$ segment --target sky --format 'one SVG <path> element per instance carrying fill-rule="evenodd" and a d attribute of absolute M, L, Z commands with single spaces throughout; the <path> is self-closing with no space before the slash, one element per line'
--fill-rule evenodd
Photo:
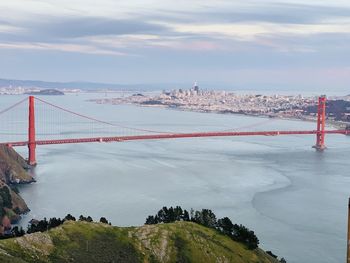
<path fill-rule="evenodd" d="M 347 90 L 350 82 L 350 0 L 342 0 L 172 0 L 0 0 L 0 78 L 23 79 L 54 81 L 83 81 L 128 84 L 157 83 L 205 83 L 213 88 L 224 85 L 239 89 L 261 89 L 266 88 L 290 90 Z"/>

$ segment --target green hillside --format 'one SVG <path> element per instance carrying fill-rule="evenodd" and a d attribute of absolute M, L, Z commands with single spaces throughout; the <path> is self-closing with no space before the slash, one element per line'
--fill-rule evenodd
<path fill-rule="evenodd" d="M 139 227 L 114 227 L 107 224 L 97 223 L 67 221 L 62 225 L 43 233 L 39 232 L 12 239 L 0 240 L 0 262 L 128 262 L 205 262 L 264 263 L 279 262 L 259 249 L 251 250 L 214 230 L 191 222 L 179 222 L 168 224 L 146 225 Z"/>

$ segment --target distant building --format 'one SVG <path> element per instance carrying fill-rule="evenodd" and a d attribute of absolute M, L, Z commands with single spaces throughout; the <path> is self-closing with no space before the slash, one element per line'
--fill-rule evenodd
<path fill-rule="evenodd" d="M 198 86 L 197 82 L 195 82 L 193 88 L 193 89 L 198 95 L 199 90 L 199 86 Z"/>

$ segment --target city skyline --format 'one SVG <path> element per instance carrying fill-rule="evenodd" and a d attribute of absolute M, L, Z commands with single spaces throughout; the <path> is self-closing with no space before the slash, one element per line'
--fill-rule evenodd
<path fill-rule="evenodd" d="M 97 4 L 93 1 L 62 1 L 14 0 L 10 2 L 0 2 L 2 17 L 0 21 L 0 54 L 2 59 L 0 63 L 1 78 L 25 79 L 37 79 L 49 81 L 84 81 L 131 84 L 148 83 L 178 83 L 198 81 L 202 83 L 220 83 L 241 88 L 264 88 L 268 87 L 286 89 L 317 89 L 325 90 L 346 89 L 350 80 L 349 48 L 347 44 L 350 34 L 350 3 L 346 1 L 308 1 L 308 5 L 296 0 L 280 1 L 176 1 L 133 1 L 126 3 L 104 0 Z"/>

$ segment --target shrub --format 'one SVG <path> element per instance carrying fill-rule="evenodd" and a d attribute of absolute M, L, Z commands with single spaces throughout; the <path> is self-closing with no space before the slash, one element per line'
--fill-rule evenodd
<path fill-rule="evenodd" d="M 105 217 L 101 217 L 99 222 L 101 223 L 108 224 L 109 223 L 107 219 Z"/>

